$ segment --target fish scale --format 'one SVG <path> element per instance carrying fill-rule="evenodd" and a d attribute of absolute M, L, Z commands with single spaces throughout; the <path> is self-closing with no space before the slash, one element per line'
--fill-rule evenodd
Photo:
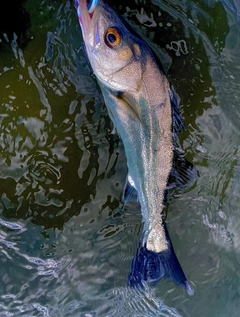
<path fill-rule="evenodd" d="M 79 20 L 88 57 L 99 84 L 111 119 L 123 142 L 127 160 L 128 172 L 123 199 L 126 203 L 131 200 L 140 202 L 142 215 L 144 224 L 142 236 L 136 256 L 132 263 L 132 269 L 129 275 L 129 285 L 135 287 L 144 287 L 146 281 L 155 284 L 163 278 L 169 279 L 187 290 L 189 294 L 193 293 L 174 251 L 166 225 L 163 220 L 163 210 L 169 188 L 185 189 L 190 187 L 198 177 L 197 169 L 188 161 L 176 147 L 179 132 L 183 129 L 184 125 L 179 112 L 179 99 L 162 69 L 160 62 L 156 60 L 149 46 L 138 36 L 126 24 L 103 0 L 93 1 L 89 4 L 85 0 L 75 1 Z"/>

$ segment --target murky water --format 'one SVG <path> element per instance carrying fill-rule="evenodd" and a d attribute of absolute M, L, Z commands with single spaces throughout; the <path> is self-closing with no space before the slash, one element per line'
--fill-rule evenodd
<path fill-rule="evenodd" d="M 24 47 L 19 47 L 16 36 L 11 38 L 8 45 L 3 45 L 0 52 L 0 228 L 0 316 L 48 316 L 53 317 L 68 316 L 95 317 L 128 316 L 238 317 L 240 306 L 240 162 L 240 71 L 239 62 L 240 40 L 240 5 L 238 0 L 214 0 L 122 1 L 117 4 L 113 1 L 109 1 L 150 43 L 161 59 L 170 79 L 181 98 L 181 109 L 187 129 L 181 136 L 181 142 L 188 158 L 198 167 L 201 176 L 195 186 L 186 193 L 172 193 L 169 198 L 167 223 L 175 249 L 184 270 L 195 292 L 194 296 L 188 296 L 186 292 L 167 281 L 161 281 L 156 287 L 140 292 L 127 288 L 128 276 L 141 232 L 141 213 L 138 205 L 128 205 L 123 209 L 121 197 L 127 171 L 123 146 L 117 135 L 111 133 L 113 128 L 104 105 L 102 96 L 85 54 L 80 30 L 73 5 L 68 1 L 56 1 L 44 0 L 25 3 L 32 23 L 27 35 L 30 40 Z"/>

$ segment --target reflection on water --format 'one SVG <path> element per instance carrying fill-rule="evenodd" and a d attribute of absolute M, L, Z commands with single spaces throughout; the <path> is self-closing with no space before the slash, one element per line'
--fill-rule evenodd
<path fill-rule="evenodd" d="M 123 207 L 121 198 L 127 170 L 122 142 L 114 132 L 106 111 L 101 93 L 86 57 L 75 11 L 71 2 L 46 0 L 26 3 L 32 26 L 28 31 L 29 44 L 23 48 L 16 35 L 9 36 L 9 43 L 1 45 L 0 58 L 0 124 L 0 263 L 1 267 L 0 316 L 102 316 L 185 316 L 239 316 L 239 254 L 240 238 L 238 229 L 240 224 L 239 211 L 239 121 L 240 80 L 238 58 L 240 46 L 239 6 L 236 0 L 202 1 L 155 0 L 148 4 L 144 1 L 122 1 L 120 7 L 113 1 L 109 1 L 149 43 L 161 59 L 171 81 L 181 97 L 181 108 L 187 129 L 181 136 L 182 147 L 200 171 L 201 176 L 195 187 L 185 193 L 172 193 L 169 198 L 168 211 L 168 227 L 178 256 L 196 294 L 191 297 L 168 281 L 162 281 L 154 288 L 147 288 L 141 292 L 126 287 L 132 259 L 137 248 L 142 225 L 139 205 L 131 204 Z"/>

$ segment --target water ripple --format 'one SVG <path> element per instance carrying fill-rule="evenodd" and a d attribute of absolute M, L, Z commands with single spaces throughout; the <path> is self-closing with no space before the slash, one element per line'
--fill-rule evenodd
<path fill-rule="evenodd" d="M 141 291 L 126 287 L 132 259 L 135 255 L 142 227 L 139 205 L 129 205 L 122 207 L 121 198 L 127 172 L 126 161 L 122 145 L 107 115 L 102 96 L 84 51 L 84 47 L 75 11 L 70 1 L 59 3 L 48 0 L 27 4 L 33 17 L 33 39 L 26 48 L 20 49 L 15 35 L 9 46 L 11 52 L 1 65 L 0 73 L 1 91 L 0 135 L 0 251 L 1 275 L 0 315 L 6 316 L 97 317 L 128 317 L 163 316 L 186 317 L 239 315 L 234 309 L 239 303 L 239 194 L 239 94 L 239 67 L 236 62 L 239 50 L 239 7 L 236 0 L 202 1 L 155 0 L 151 4 L 144 1 L 122 1 L 121 10 L 124 15 L 148 41 L 162 61 L 165 69 L 181 97 L 181 108 L 188 130 L 185 134 L 183 146 L 188 158 L 192 159 L 199 168 L 201 176 L 196 187 L 184 194 L 173 194 L 169 206 L 168 225 L 179 257 L 186 273 L 196 291 L 191 300 L 181 290 L 167 281 L 161 281 L 156 288 L 146 288 Z M 116 1 L 108 0 L 116 6 Z"/>

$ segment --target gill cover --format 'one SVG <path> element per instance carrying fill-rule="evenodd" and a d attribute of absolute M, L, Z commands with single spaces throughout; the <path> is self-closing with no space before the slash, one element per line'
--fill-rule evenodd
<path fill-rule="evenodd" d="M 117 15 L 103 0 L 92 0 L 89 4 L 84 0 L 74 0 L 77 9 L 79 22 L 81 27 L 85 45 L 88 57 L 94 72 L 100 82 L 110 89 L 123 92 L 128 91 L 139 91 L 139 87 L 141 87 L 142 79 L 146 63 L 146 57 L 148 50 L 145 43 L 139 38 L 135 36 Z"/>

